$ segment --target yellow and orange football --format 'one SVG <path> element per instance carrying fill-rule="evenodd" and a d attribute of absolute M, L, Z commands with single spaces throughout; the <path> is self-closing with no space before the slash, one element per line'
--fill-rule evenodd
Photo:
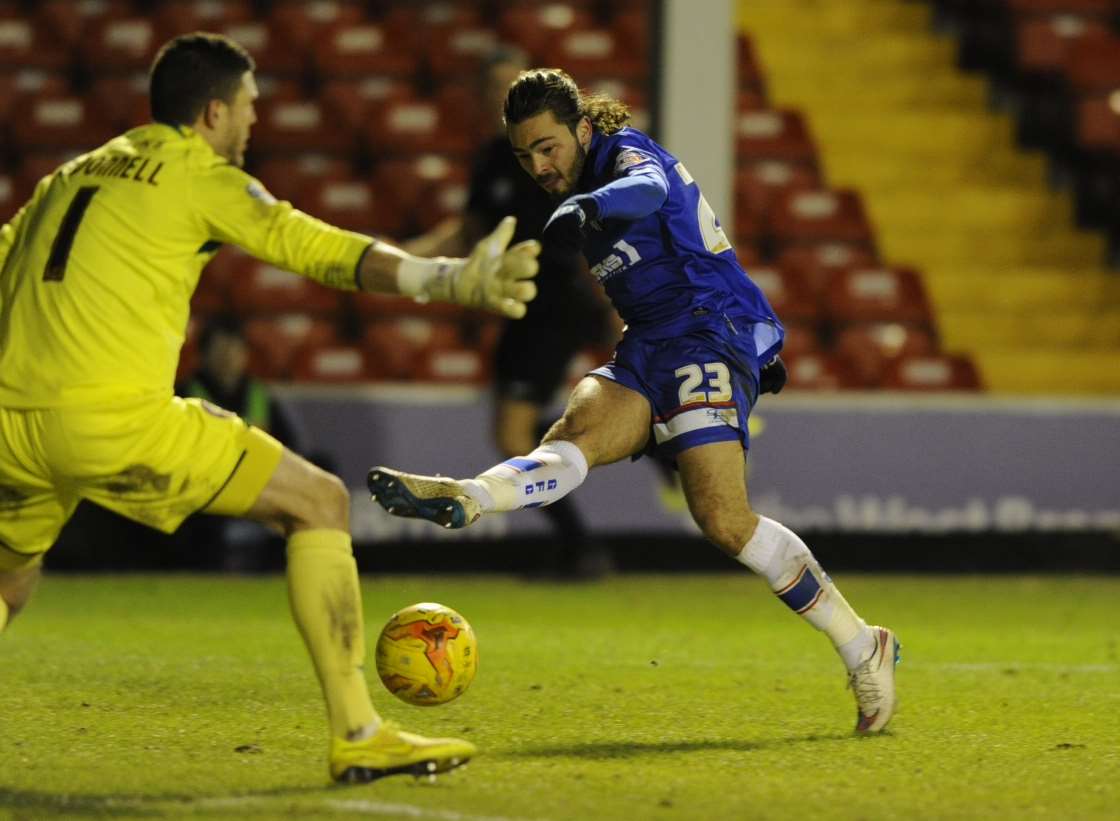
<path fill-rule="evenodd" d="M 477 639 L 469 623 L 456 611 L 439 603 L 423 602 L 404 608 L 393 615 L 381 632 L 376 646 L 375 659 L 379 677 L 388 690 L 400 699 L 412 705 L 428 706 L 446 703 L 460 696 L 470 685 L 476 674 L 478 662 Z"/>

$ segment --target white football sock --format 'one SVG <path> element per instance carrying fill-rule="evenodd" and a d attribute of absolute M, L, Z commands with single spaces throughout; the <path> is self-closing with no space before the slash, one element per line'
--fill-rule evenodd
<path fill-rule="evenodd" d="M 842 657 L 847 668 L 852 670 L 871 653 L 875 645 L 874 633 L 854 611 L 837 589 L 802 540 L 792 531 L 772 519 L 761 516 L 755 533 L 737 557 L 738 561 L 765 578 L 773 590 L 786 605 L 828 636 Z"/>
<path fill-rule="evenodd" d="M 552 441 L 538 447 L 526 456 L 513 458 L 494 466 L 472 480 L 464 480 L 460 482 L 465 492 L 478 501 L 484 512 L 501 512 L 551 504 L 568 494 L 584 481 L 589 470 L 585 457 L 575 444 L 565 441 Z"/>

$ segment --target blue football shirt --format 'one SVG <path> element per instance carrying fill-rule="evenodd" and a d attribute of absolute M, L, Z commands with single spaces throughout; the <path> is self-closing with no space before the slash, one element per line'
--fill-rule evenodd
<path fill-rule="evenodd" d="M 649 338 L 674 336 L 731 319 L 738 325 L 754 325 L 758 354 L 781 343 L 782 327 L 765 297 L 739 263 L 725 231 L 683 163 L 642 132 L 628 126 L 610 135 L 594 132 L 577 190 L 594 198 L 600 211 L 583 246 L 589 264 L 632 334 Z"/>

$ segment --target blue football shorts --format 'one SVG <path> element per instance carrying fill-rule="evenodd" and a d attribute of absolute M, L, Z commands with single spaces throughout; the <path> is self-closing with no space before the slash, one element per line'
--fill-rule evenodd
<path fill-rule="evenodd" d="M 708 443 L 738 440 L 746 450 L 749 446 L 748 417 L 758 397 L 759 368 L 780 351 L 784 335 L 781 325 L 737 321 L 720 317 L 705 327 L 670 338 L 650 338 L 627 333 L 620 343 L 611 362 L 590 372 L 645 395 L 650 404 L 652 413 L 650 449 L 662 458 L 673 459 L 682 451 Z"/>

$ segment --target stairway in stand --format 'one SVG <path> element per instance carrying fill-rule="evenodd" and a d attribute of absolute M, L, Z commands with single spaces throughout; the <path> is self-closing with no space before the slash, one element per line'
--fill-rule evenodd
<path fill-rule="evenodd" d="M 961 73 L 954 65 L 955 42 L 933 31 L 928 6 L 912 0 L 740 0 L 737 24 L 751 36 L 767 78 L 773 105 L 800 108 L 808 118 L 830 186 L 858 188 L 873 220 L 884 262 L 918 267 L 934 306 L 943 349 L 971 355 L 989 392 L 1013 394 L 1120 394 L 1120 275 L 1104 268 L 1104 238 L 1075 228 L 1070 197 L 1048 189 L 1044 156 L 1020 151 L 1015 145 L 1011 118 L 988 109 L 986 79 Z"/>

